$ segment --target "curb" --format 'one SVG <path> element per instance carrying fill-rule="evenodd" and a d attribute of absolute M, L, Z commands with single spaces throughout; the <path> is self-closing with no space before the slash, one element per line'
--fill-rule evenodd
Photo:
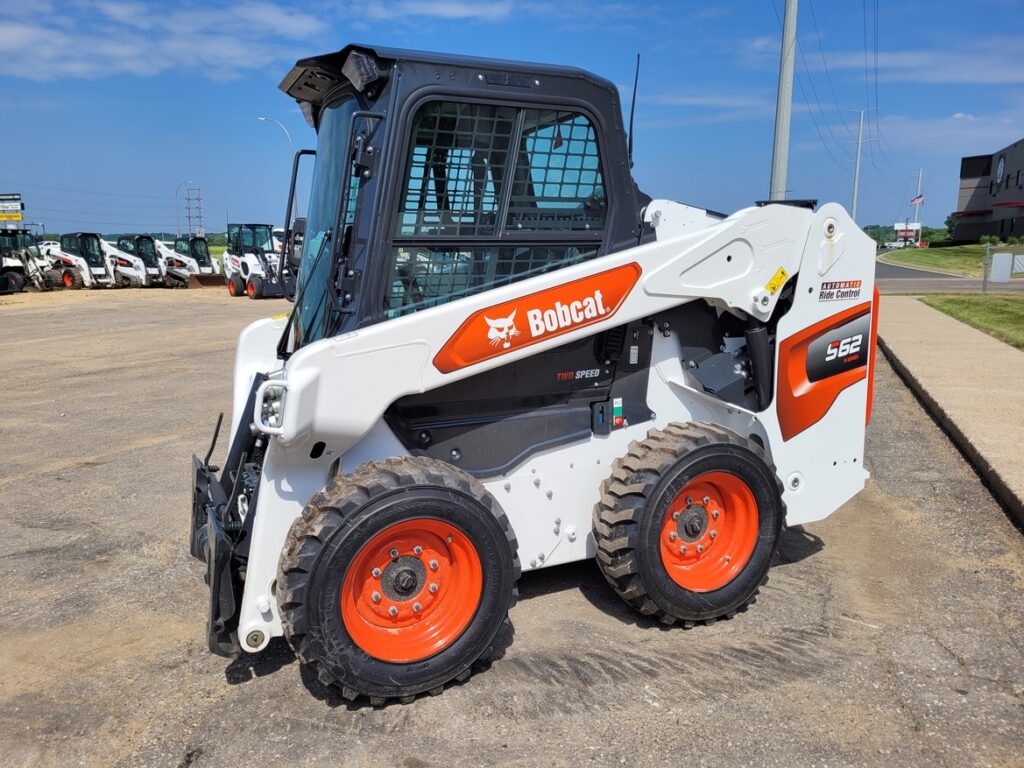
<path fill-rule="evenodd" d="M 1024 531 L 1024 500 L 1017 496 L 998 472 L 985 458 L 939 404 L 927 391 L 915 376 L 900 360 L 880 335 L 877 340 L 877 345 L 899 377 L 909 388 L 931 417 L 946 434 L 979 476 L 986 487 L 1004 508 L 1011 519 L 1020 530 Z"/>

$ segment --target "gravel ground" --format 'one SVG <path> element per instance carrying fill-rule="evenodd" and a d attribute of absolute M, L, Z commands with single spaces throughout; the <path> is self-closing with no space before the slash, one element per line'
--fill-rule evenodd
<path fill-rule="evenodd" d="M 429 766 L 712 765 L 1020 766 L 1024 760 L 1024 539 L 885 363 L 880 361 L 866 464 L 874 476 L 863 493 L 823 523 L 787 532 L 779 560 L 756 605 L 733 620 L 688 631 L 662 628 L 633 614 L 609 589 L 590 562 L 523 576 L 512 644 L 490 669 L 437 696 L 377 709 L 348 705 L 301 670 L 283 641 L 275 641 L 265 653 L 229 662 L 206 652 L 203 568 L 187 554 L 190 453 L 205 448 L 217 412 L 229 407 L 234 339 L 247 321 L 286 309 L 285 302 L 229 300 L 223 290 L 74 292 L 0 298 L 2 382 L 8 405 L 0 414 L 0 745 L 6 766 Z"/>

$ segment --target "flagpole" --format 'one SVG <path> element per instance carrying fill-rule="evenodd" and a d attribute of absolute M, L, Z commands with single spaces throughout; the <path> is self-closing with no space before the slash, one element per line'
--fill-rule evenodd
<path fill-rule="evenodd" d="M 919 223 L 919 211 L 923 200 L 919 200 L 922 192 L 922 184 L 923 168 L 919 168 L 918 182 L 917 187 L 917 193 L 915 197 L 916 202 L 914 206 L 915 214 L 914 224 Z"/>

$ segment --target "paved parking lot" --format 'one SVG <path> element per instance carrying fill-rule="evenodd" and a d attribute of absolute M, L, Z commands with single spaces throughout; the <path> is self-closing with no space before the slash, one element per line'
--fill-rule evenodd
<path fill-rule="evenodd" d="M 435 697 L 378 709 L 347 705 L 302 671 L 280 640 L 262 654 L 230 662 L 207 654 L 204 637 L 206 596 L 199 564 L 187 555 L 190 454 L 205 447 L 217 412 L 229 408 L 234 339 L 247 321 L 287 308 L 287 303 L 229 300 L 222 290 L 80 292 L 0 298 L 3 409 L 0 413 L 0 750 L 6 765 L 223 766 L 227 765 L 358 766 L 780 765 L 1020 766 L 1024 759 L 1024 539 L 884 362 L 879 365 L 867 463 L 874 476 L 863 493 L 825 522 L 787 533 L 780 559 L 756 605 L 733 620 L 688 631 L 664 628 L 638 617 L 615 597 L 590 562 L 525 575 L 513 617 L 515 640 L 489 670 Z"/>

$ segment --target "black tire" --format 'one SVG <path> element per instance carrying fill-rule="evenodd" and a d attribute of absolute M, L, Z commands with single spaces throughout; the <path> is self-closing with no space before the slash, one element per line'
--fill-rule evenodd
<path fill-rule="evenodd" d="M 520 574 L 516 540 L 508 520 L 491 494 L 473 477 L 441 461 L 409 456 L 364 464 L 351 474 L 337 477 L 311 499 L 289 532 L 278 568 L 277 593 L 284 633 L 300 660 L 325 684 L 335 686 L 348 701 L 365 695 L 375 707 L 394 697 L 406 704 L 422 693 L 439 694 L 447 683 L 468 679 L 475 665 L 489 662 L 505 637 L 511 636 L 507 613 L 517 599 L 516 582 Z M 454 527 L 474 548 L 481 565 L 480 599 L 465 628 L 437 653 L 405 663 L 383 660 L 370 655 L 352 638 L 340 608 L 350 565 L 354 569 L 364 546 L 382 532 L 407 521 L 435 521 Z M 392 557 L 390 567 L 406 559 Z M 425 575 L 414 589 L 424 589 Z"/>
<path fill-rule="evenodd" d="M 257 275 L 253 275 L 249 279 L 246 287 L 246 291 L 250 299 L 257 300 L 263 298 L 263 281 L 261 277 Z"/>
<path fill-rule="evenodd" d="M 84 287 L 84 281 L 78 269 L 76 268 L 67 268 L 62 273 L 62 283 L 68 290 L 77 290 Z"/>
<path fill-rule="evenodd" d="M 24 288 L 25 280 L 23 273 L 11 270 L 6 272 L 0 273 L 0 295 L 19 293 Z"/>
<path fill-rule="evenodd" d="M 246 292 L 246 285 L 238 274 L 232 276 L 227 282 L 229 295 L 235 298 L 244 296 Z"/>
<path fill-rule="evenodd" d="M 755 601 L 758 590 L 767 580 L 767 574 L 779 544 L 785 517 L 782 489 L 773 465 L 756 443 L 721 427 L 703 423 L 692 423 L 651 430 L 644 441 L 631 443 L 627 454 L 614 462 L 611 477 L 602 484 L 601 499 L 595 507 L 593 517 L 598 566 L 609 583 L 622 598 L 641 613 L 669 625 L 678 621 L 685 627 L 731 617 Z M 723 473 L 745 482 L 756 504 L 756 541 L 747 561 L 731 580 L 706 591 L 693 591 L 674 581 L 663 559 L 661 548 L 669 509 L 689 483 L 710 472 Z M 684 509 L 704 518 L 696 523 L 701 541 L 714 530 L 706 499 Z"/>

